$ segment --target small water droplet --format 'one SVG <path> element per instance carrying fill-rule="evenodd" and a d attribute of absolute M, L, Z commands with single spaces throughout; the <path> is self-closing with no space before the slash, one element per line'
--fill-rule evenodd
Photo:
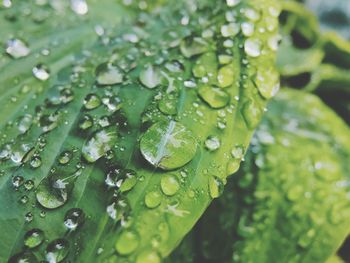
<path fill-rule="evenodd" d="M 68 229 L 73 231 L 77 229 L 78 227 L 82 225 L 85 219 L 85 214 L 82 209 L 78 208 L 70 208 L 66 213 L 64 219 L 64 224 Z"/>
<path fill-rule="evenodd" d="M 30 162 L 30 166 L 35 169 L 36 168 L 40 167 L 42 163 L 41 157 L 36 155 L 34 155 L 31 160 Z"/>
<path fill-rule="evenodd" d="M 32 70 L 34 77 L 40 80 L 44 81 L 48 79 L 49 79 L 50 75 L 49 69 L 44 65 L 42 64 L 37 64 Z"/>
<path fill-rule="evenodd" d="M 26 43 L 19 39 L 11 39 L 6 42 L 6 44 L 5 49 L 7 54 L 16 59 L 28 56 L 30 54 L 30 50 Z"/>
<path fill-rule="evenodd" d="M 69 162 L 72 158 L 73 157 L 73 153 L 70 151 L 63 151 L 59 156 L 58 160 L 60 164 L 64 165 L 68 163 L 69 163 Z"/>
<path fill-rule="evenodd" d="M 253 57 L 259 57 L 261 54 L 262 46 L 262 42 L 258 39 L 253 38 L 249 38 L 245 41 L 244 45 L 244 49 L 247 55 Z"/>
<path fill-rule="evenodd" d="M 84 115 L 80 121 L 79 122 L 79 128 L 83 130 L 85 130 L 91 128 L 93 125 L 93 120 L 91 116 L 89 115 Z"/>
<path fill-rule="evenodd" d="M 38 229 L 35 228 L 28 231 L 24 236 L 24 243 L 26 247 L 30 248 L 34 248 L 39 246 L 43 243 L 44 239 L 44 233 L 42 230 Z"/>
<path fill-rule="evenodd" d="M 123 82 L 123 77 L 124 75 L 120 68 L 116 66 L 111 63 L 104 63 L 99 65 L 96 69 L 96 80 L 99 85 L 113 85 L 118 84 Z"/>
<path fill-rule="evenodd" d="M 116 242 L 115 247 L 116 251 L 121 255 L 126 255 L 130 254 L 134 251 L 135 251 L 139 244 L 139 237 L 137 233 L 136 232 L 127 230 L 127 231 L 122 232 L 119 236 Z"/>
<path fill-rule="evenodd" d="M 145 195 L 145 205 L 149 208 L 154 208 L 159 206 L 161 202 L 162 196 L 161 198 L 161 194 L 157 191 L 151 191 Z"/>
<path fill-rule="evenodd" d="M 221 143 L 219 138 L 216 136 L 211 136 L 213 135 L 209 136 L 208 137 L 205 141 L 205 145 L 206 149 L 208 149 L 210 151 L 214 151 L 220 148 Z"/>
<path fill-rule="evenodd" d="M 85 97 L 84 102 L 84 106 L 87 110 L 91 110 L 96 108 L 100 106 L 101 104 L 101 100 L 99 96 L 95 94 L 89 94 Z"/>
<path fill-rule="evenodd" d="M 50 263 L 54 263 L 63 261 L 67 256 L 69 251 L 69 244 L 67 240 L 63 239 L 57 239 L 48 244 L 48 245 L 46 249 L 46 260 Z"/>
<path fill-rule="evenodd" d="M 145 251 L 143 252 L 142 252 L 137 256 L 136 263 L 160 263 L 161 261 L 161 260 L 157 252 L 153 251 Z"/>
<path fill-rule="evenodd" d="M 226 24 L 222 26 L 221 27 L 221 33 L 223 37 L 233 37 L 237 35 L 239 33 L 240 29 L 239 24 L 235 23 L 228 23 L 230 24 Z"/>
<path fill-rule="evenodd" d="M 161 178 L 161 189 L 164 194 L 168 196 L 172 196 L 172 195 L 176 194 L 180 187 L 178 180 L 175 175 L 166 175 Z"/>
<path fill-rule="evenodd" d="M 209 180 L 209 192 L 211 197 L 213 198 L 217 198 L 222 194 L 224 185 L 223 182 L 219 178 L 215 177 L 210 177 Z"/>
<path fill-rule="evenodd" d="M 31 126 L 33 121 L 33 119 L 32 115 L 28 114 L 27 114 L 20 118 L 20 119 L 18 123 L 18 129 L 21 134 L 23 134 L 27 132 Z"/>
<path fill-rule="evenodd" d="M 159 70 L 155 67 L 149 64 L 145 68 L 141 70 L 139 77 L 140 82 L 146 87 L 150 89 L 156 88 L 159 84 L 160 85 L 162 78 L 162 76 Z"/>
<path fill-rule="evenodd" d="M 70 3 L 71 8 L 76 14 L 80 15 L 84 15 L 88 13 L 88 6 L 86 1 L 84 0 L 71 0 L 71 5 Z"/>

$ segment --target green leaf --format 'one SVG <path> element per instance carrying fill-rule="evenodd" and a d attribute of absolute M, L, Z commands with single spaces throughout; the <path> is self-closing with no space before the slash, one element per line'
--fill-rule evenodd
<path fill-rule="evenodd" d="M 248 0 L 235 5 L 202 0 L 189 5 L 187 1 L 174 1 L 146 6 L 144 1 L 130 5 L 119 4 L 112 1 L 88 3 L 88 13 L 84 15 L 86 8 L 72 12 L 67 5 L 60 12 L 48 4 L 38 7 L 37 3 L 14 3 L 12 8 L 1 10 L 0 17 L 5 21 L 14 11 L 33 16 L 27 10 L 46 9 L 50 18 L 40 24 L 27 23 L 21 16 L 16 22 L 7 20 L 3 36 L 8 37 L 19 27 L 31 52 L 28 56 L 16 59 L 6 55 L 1 62 L 4 69 L 0 74 L 2 110 L 0 114 L 1 143 L 0 150 L 0 225 L 2 232 L 0 247 L 0 261 L 18 261 L 22 257 L 34 262 L 45 260 L 52 262 L 158 262 L 170 253 L 193 226 L 213 199 L 220 194 L 228 176 L 237 170 L 242 157 L 230 154 L 237 147 L 244 153 L 268 100 L 261 96 L 256 83 L 277 86 L 277 78 L 255 81 L 257 69 L 274 69 L 275 51 L 268 46 L 269 38 L 276 38 L 279 7 L 276 1 Z M 202 84 L 222 89 L 229 98 L 219 109 L 210 106 L 197 92 Z M 244 20 L 267 30 L 256 30 L 249 39 L 240 32 L 235 35 L 222 33 L 222 26 L 234 22 L 239 27 Z M 206 52 L 216 56 L 217 67 L 204 66 L 206 74 L 199 77 L 192 73 L 197 61 Z M 25 240 L 34 230 L 44 234 L 45 240 L 33 250 L 25 246 Z M 232 56 L 221 67 L 219 56 Z M 219 78 L 219 74 L 224 80 L 224 85 L 219 85 Z M 267 28 L 271 21 L 276 26 Z"/>
<path fill-rule="evenodd" d="M 193 262 L 324 262 L 334 254 L 350 231 L 350 225 L 348 219 L 350 213 L 349 190 L 349 181 L 350 131 L 347 125 L 315 96 L 302 92 L 285 89 L 281 91 L 269 105 L 267 114 L 258 128 L 241 170 L 230 179 L 223 196 L 213 203 L 183 244 L 193 242 L 196 248 L 189 252 L 181 245 L 174 255 L 176 258 L 185 255 L 192 255 Z"/>

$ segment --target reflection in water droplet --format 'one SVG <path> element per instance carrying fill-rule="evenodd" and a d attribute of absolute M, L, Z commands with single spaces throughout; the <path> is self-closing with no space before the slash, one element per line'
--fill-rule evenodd
<path fill-rule="evenodd" d="M 115 221 L 119 221 L 120 220 L 124 221 L 125 220 L 130 209 L 130 206 L 128 202 L 124 197 L 120 196 L 115 196 L 117 197 L 113 197 L 113 198 L 109 205 L 108 205 L 106 210 L 108 215 Z"/>
<path fill-rule="evenodd" d="M 33 156 L 30 162 L 30 166 L 33 168 L 37 168 L 41 166 L 42 162 L 41 158 L 39 157 L 41 156 Z"/>
<path fill-rule="evenodd" d="M 16 59 L 28 56 L 30 54 L 30 50 L 26 43 L 19 39 L 11 39 L 6 42 L 6 44 L 5 49 L 7 54 Z"/>
<path fill-rule="evenodd" d="M 70 230 L 74 230 L 81 226 L 85 219 L 85 214 L 82 209 L 78 208 L 72 208 L 66 212 L 64 220 L 64 225 Z"/>
<path fill-rule="evenodd" d="M 44 233 L 42 230 L 38 229 L 31 229 L 33 230 L 29 230 L 24 236 L 24 242 L 25 246 L 30 247 L 28 248 L 33 248 L 37 247 L 43 243 L 44 239 Z"/>
<path fill-rule="evenodd" d="M 82 154 L 86 161 L 91 162 L 89 163 L 94 162 L 101 158 L 103 156 L 110 150 L 115 146 L 118 137 L 117 132 L 115 127 L 111 127 L 109 128 L 103 129 L 93 134 L 84 144 L 82 150 Z"/>
<path fill-rule="evenodd" d="M 89 94 L 85 97 L 84 102 L 84 106 L 87 110 L 91 110 L 96 108 L 100 106 L 101 104 L 101 100 L 99 96 L 95 94 Z"/>
<path fill-rule="evenodd" d="M 50 263 L 57 263 L 62 261 L 67 257 L 69 250 L 69 244 L 67 240 L 63 239 L 57 239 L 48 244 L 46 251 L 46 260 Z"/>
<path fill-rule="evenodd" d="M 85 130 L 91 128 L 93 125 L 93 120 L 91 116 L 89 115 L 84 115 L 80 121 L 79 122 L 79 128 L 83 130 Z"/>
<path fill-rule="evenodd" d="M 37 64 L 32 70 L 33 75 L 38 79 L 44 81 L 48 79 L 49 79 L 50 75 L 49 69 L 44 65 L 42 64 Z"/>
<path fill-rule="evenodd" d="M 72 158 L 73 157 L 73 153 L 70 151 L 63 151 L 60 155 L 58 159 L 59 163 L 63 165 L 67 164 Z"/>

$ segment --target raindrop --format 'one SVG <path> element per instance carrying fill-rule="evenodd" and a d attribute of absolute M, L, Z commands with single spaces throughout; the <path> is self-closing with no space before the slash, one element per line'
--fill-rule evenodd
<path fill-rule="evenodd" d="M 111 63 L 104 63 L 99 65 L 96 69 L 96 80 L 99 85 L 113 85 L 118 84 L 123 82 L 123 77 L 124 75 L 120 68 L 116 66 Z"/>
<path fill-rule="evenodd" d="M 261 54 L 262 44 L 260 40 L 259 39 L 249 38 L 245 41 L 244 46 L 244 48 L 247 55 L 253 57 L 259 57 Z"/>
<path fill-rule="evenodd" d="M 233 66 L 234 65 L 229 64 L 219 69 L 217 78 L 219 86 L 223 88 L 227 87 L 232 85 L 234 81 L 234 77 L 237 75 Z"/>
<path fill-rule="evenodd" d="M 215 88 L 207 85 L 203 85 L 205 86 L 201 86 L 198 90 L 198 93 L 199 97 L 203 99 L 209 106 L 215 109 L 222 108 L 226 106 L 229 102 L 230 100 L 230 96 L 223 90 L 219 88 Z"/>
<path fill-rule="evenodd" d="M 96 161 L 106 154 L 106 153 L 114 147 L 117 141 L 118 135 L 115 127 L 108 127 L 110 128 L 103 129 L 96 132 L 84 143 L 82 150 L 82 154 L 86 161 L 90 162 L 91 163 Z"/>
<path fill-rule="evenodd" d="M 32 190 L 34 187 L 34 181 L 32 180 L 26 180 L 24 183 L 24 188 L 28 191 Z"/>
<path fill-rule="evenodd" d="M 222 181 L 217 177 L 210 177 L 209 180 L 209 192 L 211 197 L 213 198 L 217 198 L 222 194 L 224 185 Z"/>
<path fill-rule="evenodd" d="M 181 124 L 175 121 L 168 122 L 159 122 L 153 125 L 145 132 L 140 141 L 140 149 L 143 156 L 149 163 L 156 167 L 159 167 L 165 170 L 170 170 L 184 166 L 187 163 L 192 160 L 197 150 L 197 143 L 191 131 Z"/>
<path fill-rule="evenodd" d="M 32 253 L 27 251 L 28 252 L 21 252 L 11 257 L 8 262 L 11 263 L 37 263 L 38 261 L 38 260 Z"/>
<path fill-rule="evenodd" d="M 44 81 L 48 79 L 49 79 L 50 75 L 49 69 L 46 66 L 42 64 L 37 64 L 32 70 L 34 76 L 38 79 Z"/>
<path fill-rule="evenodd" d="M 221 33 L 223 37 L 233 37 L 237 35 L 239 33 L 240 29 L 239 24 L 235 23 L 230 23 L 221 26 Z"/>
<path fill-rule="evenodd" d="M 91 128 L 93 125 L 93 120 L 91 116 L 89 115 L 84 115 L 80 121 L 79 122 L 79 128 L 83 130 L 85 130 Z"/>
<path fill-rule="evenodd" d="M 233 7 L 237 5 L 242 1 L 240 0 L 226 0 L 226 2 L 229 7 Z"/>
<path fill-rule="evenodd" d="M 115 244 L 115 248 L 117 252 L 121 255 L 126 255 L 130 254 L 134 251 L 135 251 L 139 244 L 139 237 L 137 233 L 133 231 L 128 231 L 125 231 L 120 234 Z"/>
<path fill-rule="evenodd" d="M 99 96 L 95 94 L 89 94 L 85 97 L 84 102 L 84 106 L 87 110 L 91 110 L 96 108 L 100 106 L 101 104 L 101 100 Z"/>
<path fill-rule="evenodd" d="M 14 176 L 12 179 L 12 183 L 13 187 L 17 188 L 21 186 L 23 184 L 24 180 L 25 179 L 21 176 Z"/>
<path fill-rule="evenodd" d="M 205 145 L 206 149 L 208 149 L 210 151 L 214 151 L 220 148 L 221 142 L 220 144 L 220 139 L 216 136 L 212 136 L 212 135 L 208 137 L 205 141 Z"/>
<path fill-rule="evenodd" d="M 149 208 L 155 208 L 159 206 L 161 202 L 161 194 L 157 191 L 151 191 L 145 195 L 145 205 Z"/>
<path fill-rule="evenodd" d="M 153 251 L 144 251 L 139 254 L 136 260 L 136 263 L 160 263 L 161 261 L 161 260 L 157 252 Z"/>
<path fill-rule="evenodd" d="M 25 216 L 25 222 L 29 223 L 33 221 L 34 217 L 34 215 L 30 212 L 28 212 Z"/>
<path fill-rule="evenodd" d="M 160 85 L 162 78 L 162 76 L 159 70 L 153 66 L 149 64 L 145 68 L 141 70 L 139 77 L 141 83 L 146 87 L 150 89 L 152 89 Z"/>
<path fill-rule="evenodd" d="M 81 226 L 85 219 L 85 214 L 82 209 L 78 208 L 70 208 L 66 213 L 64 219 L 64 225 L 70 230 L 75 230 L 80 226 Z"/>
<path fill-rule="evenodd" d="M 272 68 L 268 69 L 264 69 L 264 70 L 259 69 L 256 76 L 255 83 L 259 91 L 259 92 L 264 98 L 269 99 L 276 95 L 280 88 L 279 75 L 277 71 Z"/>
<path fill-rule="evenodd" d="M 34 156 L 33 156 L 30 162 L 30 166 L 35 169 L 36 168 L 40 167 L 42 163 L 41 157 L 36 155 Z"/>
<path fill-rule="evenodd" d="M 260 120 L 262 113 L 261 109 L 252 101 L 251 100 L 244 103 L 242 109 L 242 113 L 245 121 L 248 128 L 253 129 L 257 126 Z"/>
<path fill-rule="evenodd" d="M 118 167 L 115 167 L 111 169 L 110 170 L 107 174 L 105 181 L 106 185 L 110 187 L 115 187 L 119 188 L 121 185 L 124 179 L 124 174 L 122 169 Z"/>
<path fill-rule="evenodd" d="M 130 206 L 128 202 L 124 197 L 120 196 L 115 196 L 117 197 L 113 197 L 113 198 L 109 205 L 108 205 L 106 210 L 108 215 L 115 221 L 124 220 L 126 217 L 130 209 Z"/>
<path fill-rule="evenodd" d="M 178 180 L 175 175 L 166 175 L 161 178 L 161 189 L 164 194 L 168 196 L 172 196 L 172 195 L 176 194 L 180 187 Z"/>
<path fill-rule="evenodd" d="M 26 43 L 19 39 L 11 39 L 6 42 L 6 44 L 5 49 L 7 54 L 16 59 L 28 56 L 30 54 L 30 50 Z"/>
<path fill-rule="evenodd" d="M 24 236 L 24 242 L 25 246 L 29 248 L 33 248 L 37 247 L 43 243 L 44 239 L 44 233 L 42 230 L 38 229 L 33 229 L 26 232 L 26 234 Z"/>
<path fill-rule="evenodd" d="M 28 114 L 27 114 L 20 118 L 20 119 L 18 123 L 18 129 L 21 134 L 23 134 L 27 132 L 31 126 L 33 121 L 33 119 L 32 115 Z"/>
<path fill-rule="evenodd" d="M 50 263 L 57 263 L 62 261 L 67 257 L 69 250 L 69 244 L 67 240 L 63 239 L 57 239 L 48 244 L 48 245 L 46 249 L 46 260 Z"/>
<path fill-rule="evenodd" d="M 181 51 L 183 55 L 187 58 L 189 58 L 193 56 L 201 54 L 208 50 L 209 46 L 208 44 L 203 38 L 197 37 L 191 38 L 193 37 L 189 37 L 181 41 L 180 48 Z"/>
<path fill-rule="evenodd" d="M 70 151 L 63 151 L 59 156 L 58 160 L 60 164 L 64 165 L 68 163 L 72 158 L 73 157 L 73 153 Z"/>
<path fill-rule="evenodd" d="M 254 31 L 254 24 L 250 22 L 245 22 L 241 24 L 241 28 L 244 36 L 249 37 L 253 35 Z"/>

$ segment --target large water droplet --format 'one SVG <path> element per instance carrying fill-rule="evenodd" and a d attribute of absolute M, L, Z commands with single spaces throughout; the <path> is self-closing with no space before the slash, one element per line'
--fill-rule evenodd
<path fill-rule="evenodd" d="M 34 229 L 27 231 L 24 237 L 24 242 L 25 246 L 30 247 L 28 248 L 33 248 L 37 247 L 43 243 L 44 239 L 44 233 L 42 230 L 38 229 Z"/>
<path fill-rule="evenodd" d="M 86 161 L 90 162 L 94 162 L 101 158 L 103 156 L 114 147 L 117 141 L 118 136 L 117 131 L 115 127 L 110 127 L 98 131 L 91 136 L 84 144 L 82 150 L 82 154 Z"/>
<path fill-rule="evenodd" d="M 48 79 L 49 79 L 50 75 L 49 69 L 44 65 L 42 64 L 37 64 L 32 70 L 32 74 L 33 72 L 34 77 L 40 80 L 44 81 Z"/>
<path fill-rule="evenodd" d="M 160 85 L 162 78 L 162 76 L 158 68 L 154 67 L 154 66 L 149 64 L 142 70 L 141 71 L 139 77 L 141 83 L 146 87 L 150 89 L 152 89 Z"/>
<path fill-rule="evenodd" d="M 230 100 L 230 96 L 223 90 L 219 88 L 215 88 L 207 85 L 203 85 L 205 86 L 201 86 L 198 90 L 198 95 L 211 107 L 216 109 L 225 107 L 229 102 Z"/>
<path fill-rule="evenodd" d="M 248 101 L 243 104 L 242 111 L 243 116 L 248 128 L 253 129 L 257 126 L 260 120 L 262 113 L 262 112 L 259 106 L 257 105 L 252 101 Z"/>
<path fill-rule="evenodd" d="M 38 259 L 32 253 L 27 251 L 28 252 L 21 252 L 11 257 L 9 261 L 7 262 L 12 263 L 37 263 L 38 261 Z"/>
<path fill-rule="evenodd" d="M 161 178 L 161 188 L 163 193 L 168 196 L 172 196 L 172 195 L 176 194 L 180 187 L 179 181 L 178 180 L 175 175 L 166 175 Z"/>
<path fill-rule="evenodd" d="M 221 33 L 223 37 L 233 37 L 237 35 L 239 33 L 240 29 L 239 24 L 235 23 L 230 23 L 221 26 Z"/>
<path fill-rule="evenodd" d="M 116 251 L 121 255 L 127 255 L 135 251 L 138 246 L 139 242 L 139 237 L 137 233 L 133 231 L 123 231 L 119 236 L 116 242 L 115 247 Z"/>
<path fill-rule="evenodd" d="M 48 244 L 46 251 L 46 260 L 50 263 L 57 263 L 62 261 L 67 257 L 69 250 L 69 244 L 67 240 L 63 239 L 57 239 Z"/>
<path fill-rule="evenodd" d="M 39 156 L 34 156 L 31 158 L 30 165 L 32 168 L 37 168 L 41 166 L 42 162 L 41 157 Z"/>
<path fill-rule="evenodd" d="M 11 39 L 6 42 L 6 44 L 5 49 L 7 54 L 16 59 L 28 56 L 30 54 L 30 50 L 26 43 L 19 39 Z"/>
<path fill-rule="evenodd" d="M 229 64 L 225 66 L 224 66 L 219 69 L 217 78 L 219 86 L 223 88 L 227 87 L 232 85 L 234 81 L 234 77 L 238 74 L 235 74 L 235 70 L 233 66 L 234 65 Z"/>
<path fill-rule="evenodd" d="M 70 230 L 75 230 L 80 226 L 82 225 L 85 219 L 85 214 L 82 209 L 78 208 L 71 208 L 66 212 L 64 220 L 64 225 Z"/>
<path fill-rule="evenodd" d="M 159 167 L 165 170 L 170 170 L 181 167 L 193 159 L 197 149 L 197 143 L 191 131 L 189 131 L 186 127 L 179 123 L 174 121 L 168 122 L 159 122 L 150 127 L 141 138 L 140 145 L 140 149 L 143 156 L 149 163 L 156 167 Z"/>
<path fill-rule="evenodd" d="M 222 194 L 224 185 L 223 182 L 219 178 L 215 177 L 210 177 L 209 180 L 209 192 L 211 197 L 213 198 L 217 198 Z"/>
<path fill-rule="evenodd" d="M 101 85 L 111 85 L 118 84 L 123 82 L 123 75 L 124 75 L 120 68 L 116 66 L 111 63 L 104 63 L 99 65 L 96 69 L 96 79 L 98 84 Z"/>

